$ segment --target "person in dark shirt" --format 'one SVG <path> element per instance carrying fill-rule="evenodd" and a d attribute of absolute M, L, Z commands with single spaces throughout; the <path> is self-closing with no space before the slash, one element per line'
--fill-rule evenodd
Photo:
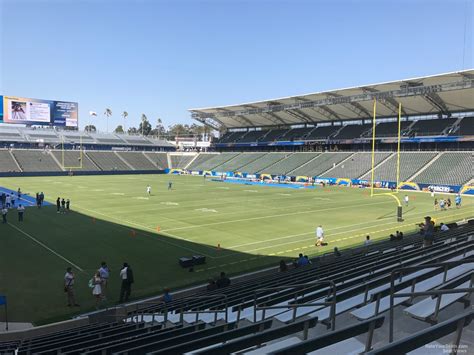
<path fill-rule="evenodd" d="M 61 201 L 59 196 L 56 201 L 57 211 L 57 213 L 60 213 L 60 209 Z M 40 207 L 40 204 L 37 205 Z"/>
<path fill-rule="evenodd" d="M 163 302 L 168 303 L 172 302 L 173 300 L 171 293 L 169 288 L 165 288 L 164 291 L 164 293 L 161 299 Z"/>
<path fill-rule="evenodd" d="M 226 276 L 225 272 L 221 272 L 220 277 L 217 281 L 216 283 L 218 288 L 224 288 L 229 286 L 231 282 L 229 278 Z"/>
<path fill-rule="evenodd" d="M 70 208 L 70 201 L 68 198 L 66 201 L 66 211 L 69 212 Z"/>
<path fill-rule="evenodd" d="M 65 205 L 66 203 L 64 198 L 62 198 L 61 203 L 61 213 L 65 213 Z"/>
<path fill-rule="evenodd" d="M 279 266 L 279 270 L 280 272 L 284 272 L 288 270 L 288 267 L 284 260 L 281 260 Z"/>
<path fill-rule="evenodd" d="M 341 254 L 337 247 L 335 247 L 334 250 L 334 254 L 336 257 L 340 257 L 341 255 Z"/>

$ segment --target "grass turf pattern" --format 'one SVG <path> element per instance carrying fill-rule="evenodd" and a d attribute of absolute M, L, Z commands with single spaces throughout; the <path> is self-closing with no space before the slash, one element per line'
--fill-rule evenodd
<path fill-rule="evenodd" d="M 94 300 L 87 283 L 104 259 L 112 270 L 106 305 L 114 304 L 118 298 L 120 283 L 118 273 L 123 262 L 131 263 L 135 276 L 132 295 L 135 298 L 156 295 L 165 287 L 173 289 L 203 282 L 223 271 L 234 274 L 278 264 L 279 260 L 297 257 L 299 252 L 312 256 L 331 251 L 336 245 L 339 249 L 362 244 L 368 233 L 373 239 L 386 238 L 397 230 L 412 232 L 427 214 L 441 222 L 455 221 L 474 217 L 474 199 L 463 196 L 463 208 L 444 211 L 434 211 L 433 199 L 429 194 L 409 192 L 410 202 L 404 209 L 404 222 L 396 222 L 396 203 L 390 196 L 369 197 L 369 190 L 345 187 L 330 187 L 310 189 L 284 189 L 267 186 L 231 184 L 206 180 L 201 177 L 170 175 L 122 175 L 118 176 L 30 177 L 1 178 L 0 186 L 16 191 L 20 186 L 23 192 L 34 196 L 36 191 L 44 191 L 46 200 L 54 204 L 57 196 L 71 199 L 71 213 L 57 215 L 55 205 L 41 208 L 29 207 L 25 213 L 25 221 L 18 224 L 15 211 L 9 212 L 9 225 L 0 225 L 0 293 L 8 296 L 10 320 L 33 321 L 38 324 L 67 317 L 93 309 Z M 66 308 L 66 297 L 62 291 L 65 268 L 73 265 L 77 275 L 76 288 L 77 300 L 82 306 L 77 309 Z M 196 267 L 194 273 L 179 267 L 178 257 L 198 254 L 207 256 L 207 264 Z M 318 248 L 314 246 L 315 239 L 314 230 L 319 223 L 323 225 L 328 246 Z M 145 192 L 148 183 L 152 188 L 150 196 Z M 174 188 L 168 190 L 170 180 Z"/>

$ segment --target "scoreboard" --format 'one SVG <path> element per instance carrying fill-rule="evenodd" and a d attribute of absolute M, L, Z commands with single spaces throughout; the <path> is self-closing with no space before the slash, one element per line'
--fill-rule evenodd
<path fill-rule="evenodd" d="M 43 125 L 69 127 L 78 128 L 78 102 L 72 102 L 37 99 L 9 96 L 0 96 L 0 123 L 34 125 Z"/>

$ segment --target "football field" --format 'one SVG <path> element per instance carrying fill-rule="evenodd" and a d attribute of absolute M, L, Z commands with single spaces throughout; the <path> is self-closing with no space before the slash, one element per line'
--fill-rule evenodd
<path fill-rule="evenodd" d="M 464 196 L 462 209 L 451 208 L 447 211 L 434 211 L 433 199 L 429 194 L 411 192 L 409 206 L 404 206 L 404 222 L 396 222 L 396 204 L 394 199 L 385 195 L 370 197 L 369 190 L 345 187 L 330 187 L 310 189 L 299 189 L 229 183 L 206 180 L 201 177 L 170 175 L 118 175 L 114 176 L 97 176 L 0 178 L 0 186 L 15 191 L 20 187 L 23 192 L 32 196 L 42 191 L 52 206 L 26 208 L 24 223 L 18 223 L 16 210 L 10 211 L 7 225 L 0 225 L 0 294 L 7 294 L 10 320 L 41 323 L 62 318 L 94 309 L 94 300 L 87 283 L 104 259 L 112 270 L 107 305 L 115 304 L 118 299 L 120 284 L 118 273 L 123 262 L 131 263 L 135 276 L 132 294 L 134 298 L 156 295 L 165 287 L 173 289 L 199 283 L 224 271 L 232 275 L 268 266 L 276 266 L 281 259 L 289 260 L 301 253 L 312 256 L 330 251 L 336 246 L 340 249 L 362 244 L 368 233 L 373 239 L 386 238 L 397 230 L 407 232 L 414 231 L 425 215 L 431 215 L 438 222 L 456 221 L 474 217 L 474 200 Z M 67 266 L 72 266 L 76 273 L 76 295 L 81 307 L 76 309 L 66 308 L 66 298 L 63 292 L 63 276 Z M 206 255 L 206 264 L 197 266 L 192 273 L 178 265 L 179 256 Z M 55 201 L 57 197 L 71 199 L 71 212 L 64 214 L 56 213 Z M 316 248 L 314 230 L 320 223 L 324 228 L 328 246 Z M 151 196 L 146 193 L 146 186 L 151 185 Z M 168 190 L 168 182 L 172 182 L 172 189 Z M 0 321 L 4 317 L 0 310 Z"/>

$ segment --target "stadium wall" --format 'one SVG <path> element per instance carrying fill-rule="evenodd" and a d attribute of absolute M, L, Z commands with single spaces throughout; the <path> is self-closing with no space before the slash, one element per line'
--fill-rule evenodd
<path fill-rule="evenodd" d="M 164 174 L 168 173 L 167 169 L 165 170 L 123 170 L 101 171 L 73 171 L 72 175 L 76 176 L 83 175 L 121 175 L 128 174 L 126 175 L 145 174 Z M 66 176 L 70 175 L 70 171 L 57 171 L 53 172 L 1 172 L 0 177 L 27 177 L 50 176 Z"/>

